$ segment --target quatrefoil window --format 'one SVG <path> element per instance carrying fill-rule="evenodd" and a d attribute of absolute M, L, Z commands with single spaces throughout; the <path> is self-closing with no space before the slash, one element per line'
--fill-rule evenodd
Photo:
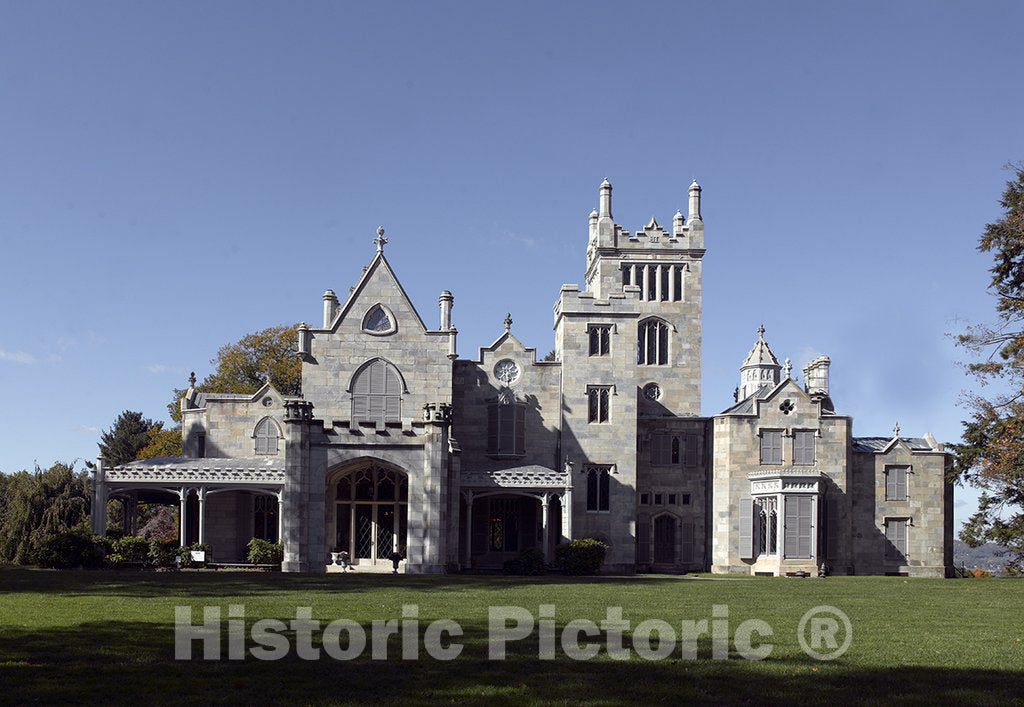
<path fill-rule="evenodd" d="M 785 399 L 779 406 L 780 411 L 787 415 L 795 409 L 795 407 L 790 399 Z"/>

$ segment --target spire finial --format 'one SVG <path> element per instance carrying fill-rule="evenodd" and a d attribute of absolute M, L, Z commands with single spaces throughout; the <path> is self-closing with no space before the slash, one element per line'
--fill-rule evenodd
<path fill-rule="evenodd" d="M 894 423 L 893 432 L 893 437 L 897 439 L 900 435 L 900 426 L 898 420 Z"/>
<path fill-rule="evenodd" d="M 788 356 L 785 360 L 783 370 L 784 370 L 784 374 L 787 379 L 791 378 L 792 366 L 791 361 Z"/>
<path fill-rule="evenodd" d="M 505 329 L 506 333 L 510 332 L 513 321 L 511 317 L 510 313 L 507 313 L 504 321 Z"/>
<path fill-rule="evenodd" d="M 388 243 L 388 239 L 384 237 L 385 230 L 382 225 L 377 228 L 377 236 L 373 241 L 376 245 L 378 253 L 382 253 L 384 246 Z"/>
<path fill-rule="evenodd" d="M 196 384 L 197 379 L 194 371 L 192 371 L 188 379 L 189 385 L 189 387 L 194 388 Z"/>
<path fill-rule="evenodd" d="M 757 333 L 759 338 L 763 338 L 763 334 L 765 333 L 765 328 L 762 323 L 757 329 Z"/>

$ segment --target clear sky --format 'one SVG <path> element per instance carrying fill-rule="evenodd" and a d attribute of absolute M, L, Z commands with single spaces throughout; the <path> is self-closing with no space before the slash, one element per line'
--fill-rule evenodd
<path fill-rule="evenodd" d="M 855 419 L 854 433 L 887 435 L 897 418 L 904 433 L 958 439 L 966 379 L 948 334 L 992 313 L 986 257 L 974 250 L 984 224 L 998 217 L 1007 161 L 1024 159 L 1024 93 L 1019 82 L 1021 2 L 705 3 L 13 2 L 0 1 L 0 365 L 0 470 L 95 456 L 97 435 L 125 408 L 163 418 L 170 391 L 194 369 L 201 378 L 219 346 L 268 325 L 320 320 L 324 288 L 346 294 L 371 256 L 376 225 L 387 228 L 389 258 L 427 323 L 436 323 L 438 291 L 451 289 L 463 357 L 497 337 L 508 309 L 517 335 L 542 355 L 553 347 L 551 307 L 561 284 L 583 279 L 587 219 L 603 177 L 613 181 L 615 220 L 634 230 L 654 215 L 667 226 L 694 175 L 702 182 L 705 226 L 703 412 L 711 415 L 729 405 L 740 365 L 762 321 L 775 353 L 800 365 L 821 352 L 831 356 L 834 403 Z M 958 520 L 973 506 L 972 493 L 958 491 Z"/>

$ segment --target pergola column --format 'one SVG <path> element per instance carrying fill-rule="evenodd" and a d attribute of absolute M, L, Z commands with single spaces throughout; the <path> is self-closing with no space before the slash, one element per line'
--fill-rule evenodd
<path fill-rule="evenodd" d="M 561 500 L 563 535 L 566 541 L 570 541 L 573 539 L 572 534 L 572 487 L 568 486 L 565 490 Z"/>
<path fill-rule="evenodd" d="M 546 493 L 541 496 L 542 524 L 543 552 L 545 564 L 550 564 L 550 558 L 549 525 L 549 502 L 550 494 Z"/>
<path fill-rule="evenodd" d="M 198 540 L 199 544 L 203 544 L 205 541 L 205 503 L 206 489 L 202 487 L 197 489 L 198 507 L 198 512 L 199 516 L 198 521 Z"/>
<path fill-rule="evenodd" d="M 278 514 L 278 542 L 283 544 L 284 520 L 284 498 L 283 500 L 284 493 L 283 489 L 277 493 L 278 507 L 277 506 Z"/>
<path fill-rule="evenodd" d="M 464 567 L 468 569 L 471 565 L 472 555 L 471 545 L 472 539 L 473 511 L 473 493 L 469 490 L 466 494 L 466 510 L 465 547 Z"/>
<path fill-rule="evenodd" d="M 186 547 L 186 511 L 188 492 L 189 490 L 185 487 L 179 488 L 180 506 L 180 513 L 179 517 L 180 535 L 179 541 L 181 547 Z"/>

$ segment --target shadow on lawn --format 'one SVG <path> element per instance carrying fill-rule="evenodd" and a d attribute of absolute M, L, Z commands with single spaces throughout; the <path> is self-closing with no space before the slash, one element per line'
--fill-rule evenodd
<path fill-rule="evenodd" d="M 377 573 L 288 574 L 276 572 L 199 572 L 195 571 L 167 572 L 121 570 L 41 570 L 21 568 L 0 568 L 0 593 L 26 592 L 72 596 L 77 595 L 111 595 L 129 598 L 142 598 L 176 596 L 235 597 L 270 591 L 288 592 L 317 591 L 339 592 L 368 590 L 389 587 L 446 593 L 463 590 L 518 588 L 528 585 L 560 584 L 570 582 L 574 585 L 616 584 L 624 580 L 620 577 L 568 577 L 553 575 L 538 577 L 524 577 L 501 575 L 395 575 Z M 679 582 L 680 578 L 635 576 L 628 579 L 637 586 Z"/>
<path fill-rule="evenodd" d="M 43 631 L 3 630 L 0 651 L 0 702 L 204 702 L 261 703 L 288 701 L 308 703 L 367 702 L 427 703 L 440 700 L 496 703 L 601 701 L 606 703 L 675 702 L 691 699 L 735 703 L 891 701 L 936 701 L 1010 702 L 1024 692 L 1024 677 L 1021 673 L 916 667 L 871 668 L 842 662 L 819 663 L 803 656 L 779 655 L 755 664 L 733 656 L 727 661 L 711 661 L 709 643 L 700 644 L 700 660 L 614 661 L 606 659 L 572 662 L 559 649 L 557 661 L 538 661 L 536 638 L 509 644 L 509 660 L 487 660 L 486 625 L 463 622 L 463 655 L 448 663 L 424 657 L 417 661 L 399 661 L 399 637 L 390 639 L 388 662 L 362 659 L 342 663 L 326 657 L 315 661 L 300 660 L 292 654 L 280 661 L 202 661 L 200 643 L 194 643 L 195 660 L 174 661 L 172 625 L 108 621 Z M 603 645 L 604 636 L 592 639 Z"/>

